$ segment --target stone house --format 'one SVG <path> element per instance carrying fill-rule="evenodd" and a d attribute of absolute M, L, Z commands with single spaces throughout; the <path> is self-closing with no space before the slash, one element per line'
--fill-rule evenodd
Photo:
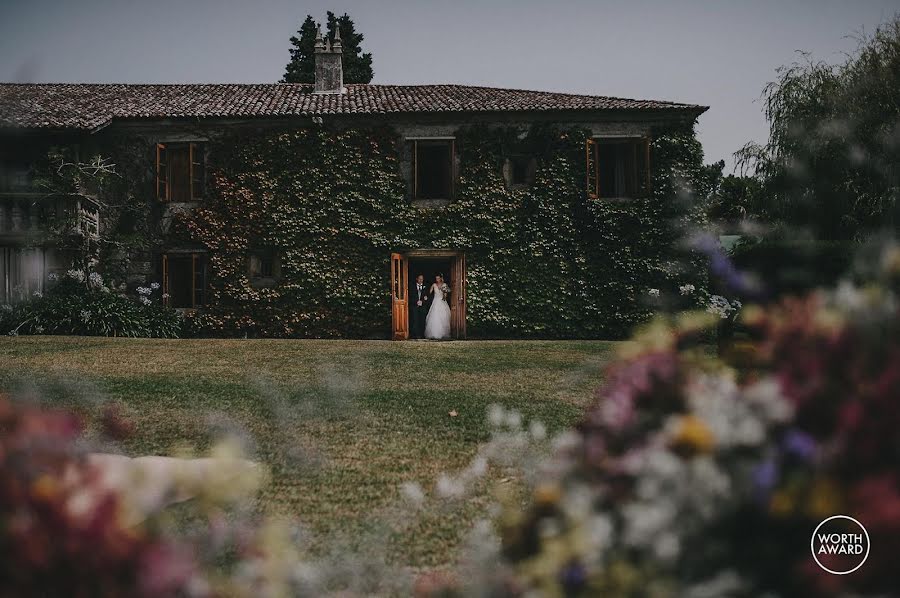
<path fill-rule="evenodd" d="M 501 208 L 489 205 L 488 196 L 508 201 L 517 219 L 541 226 L 541 186 L 554 179 L 547 163 L 568 169 L 567 206 L 595 205 L 640 219 L 648 209 L 640 201 L 664 202 L 656 160 L 672 143 L 661 141 L 668 131 L 686 131 L 686 143 L 695 143 L 692 126 L 707 107 L 662 101 L 453 85 L 407 85 L 343 84 L 340 41 L 320 40 L 316 49 L 316 84 L 0 84 L 0 303 L 44 289 L 49 273 L 69 269 L 72 258 L 47 231 L 52 223 L 66 222 L 68 235 L 100 240 L 122 225 L 120 215 L 106 217 L 112 200 L 88 192 L 60 193 L 34 187 L 35 167 L 54 148 L 66 147 L 78 159 L 111 154 L 119 175 L 128 179 L 127 191 L 118 191 L 143 208 L 142 228 L 132 229 L 130 238 L 144 234 L 144 241 L 104 253 L 98 266 L 126 287 L 158 280 L 171 307 L 221 314 L 222 331 L 235 334 L 248 293 L 268 306 L 265 318 L 324 323 L 285 326 L 276 332 L 258 325 L 254 333 L 265 335 L 340 335 L 340 323 L 356 318 L 323 274 L 313 276 L 294 245 L 277 241 L 243 252 L 244 273 L 218 265 L 215 252 L 228 253 L 201 233 L 185 237 L 177 223 L 199 211 L 223 208 L 221 173 L 234 171 L 217 158 L 251 146 L 267 148 L 294 130 L 335 137 L 342 131 L 375 132 L 391 141 L 382 160 L 389 180 L 377 196 L 389 197 L 390 208 L 407 228 L 391 229 L 366 245 L 375 265 L 385 265 L 375 279 L 385 286 L 359 298 L 378 304 L 366 317 L 375 323 L 353 328 L 353 335 L 404 338 L 408 335 L 407 285 L 415 273 L 443 272 L 451 280 L 454 335 L 465 338 L 471 310 L 488 335 L 510 322 L 511 330 L 529 331 L 492 307 L 506 291 L 489 266 L 511 252 L 490 247 L 490 232 L 476 239 L 468 224 L 480 219 L 473 205 L 489 217 Z M 475 168 L 485 182 L 483 190 L 475 188 L 464 158 L 475 145 L 460 140 L 479 133 L 490 141 L 491 170 Z M 561 245 L 559 261 L 564 276 L 588 280 L 598 276 L 576 264 L 594 261 L 590 247 L 567 258 Z M 628 283 L 627 264 L 632 255 L 615 266 L 621 285 L 606 284 L 607 305 L 636 290 Z M 535 130 L 553 131 L 540 139 L 566 139 L 568 155 L 537 147 Z M 550 336 L 576 336 L 579 325 L 563 304 L 559 316 L 572 322 Z M 301 235 L 327 246 L 322 231 L 309 225 Z M 283 210 L 294 209 L 296 197 L 280 189 Z M 369 198 L 366 183 L 339 192 Z M 446 218 L 453 221 L 452 230 L 438 233 L 435 226 Z M 276 174 L 302 166 L 287 158 Z M 584 244 L 604 231 L 577 234 Z M 341 185 L 326 174 L 323 185 L 334 189 Z M 114 155 L 125 139 L 132 153 Z M 573 140 L 564 131 L 584 131 L 584 138 Z M 365 201 L 344 198 L 350 211 Z M 321 299 L 302 299 L 313 286 Z M 338 234 L 349 235 L 349 224 L 337 224 Z M 302 187 L 307 177 L 298 169 L 296 184 Z M 511 231 L 510 240 L 535 236 Z M 534 314 L 547 312 L 536 303 Z M 606 308 L 591 304 L 596 314 Z M 245 171 L 238 180 L 252 179 Z"/>

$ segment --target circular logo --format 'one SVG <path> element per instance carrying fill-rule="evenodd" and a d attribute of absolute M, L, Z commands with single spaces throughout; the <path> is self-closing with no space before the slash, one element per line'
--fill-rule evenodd
<path fill-rule="evenodd" d="M 870 541 L 866 528 L 857 520 L 847 515 L 835 515 L 824 520 L 814 529 L 811 540 L 811 552 L 817 564 L 825 571 L 837 575 L 844 575 L 854 572 L 862 566 L 868 557 L 870 549 Z"/>

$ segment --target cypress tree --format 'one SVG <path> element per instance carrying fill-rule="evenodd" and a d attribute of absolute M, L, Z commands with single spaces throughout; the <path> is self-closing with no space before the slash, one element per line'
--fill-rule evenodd
<path fill-rule="evenodd" d="M 327 16 L 327 37 L 333 41 L 336 29 L 339 28 L 343 47 L 343 74 L 345 83 L 370 83 L 373 77 L 372 60 L 372 53 L 363 53 L 360 45 L 364 38 L 362 34 L 356 32 L 354 23 L 347 13 L 339 17 L 329 10 Z M 291 37 L 290 60 L 286 66 L 285 73 L 281 81 L 287 83 L 304 83 L 311 84 L 315 82 L 315 64 L 314 51 L 318 25 L 314 21 L 311 15 L 307 15 L 296 35 Z"/>

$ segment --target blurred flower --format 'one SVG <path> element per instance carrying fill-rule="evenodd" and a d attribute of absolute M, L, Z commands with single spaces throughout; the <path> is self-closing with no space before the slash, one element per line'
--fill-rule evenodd
<path fill-rule="evenodd" d="M 122 440 L 133 434 L 134 430 L 134 423 L 130 421 L 123 416 L 121 408 L 117 405 L 108 405 L 103 410 L 100 421 L 104 433 L 111 438 L 117 440 Z"/>
<path fill-rule="evenodd" d="M 692 415 L 673 417 L 670 424 L 673 429 L 670 441 L 675 450 L 691 455 L 699 453 L 708 453 L 712 451 L 715 445 L 715 438 L 708 426 L 700 419 Z"/>

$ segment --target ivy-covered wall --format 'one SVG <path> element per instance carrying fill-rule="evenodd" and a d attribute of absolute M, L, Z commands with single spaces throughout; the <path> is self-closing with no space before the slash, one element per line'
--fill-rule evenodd
<path fill-rule="evenodd" d="M 691 207 L 690 190 L 701 170 L 703 154 L 691 128 L 684 126 L 655 131 L 651 149 L 652 193 L 648 198 L 623 201 L 590 200 L 586 197 L 584 147 L 587 130 L 535 124 L 522 140 L 521 130 L 510 127 L 469 126 L 458 131 L 459 173 L 455 202 L 441 210 L 413 208 L 407 197 L 407 183 L 401 175 L 398 134 L 390 128 L 336 129 L 325 127 L 231 133 L 214 141 L 209 150 L 211 185 L 204 206 L 182 216 L 176 228 L 185 238 L 206 248 L 209 256 L 209 305 L 190 320 L 198 334 L 301 337 L 310 336 L 389 337 L 391 316 L 388 265 L 390 252 L 422 248 L 451 248 L 465 251 L 468 273 L 468 332 L 470 337 L 619 337 L 650 314 L 646 290 L 685 282 L 702 283 L 677 244 L 685 228 L 700 217 Z M 530 148 L 538 160 L 534 182 L 526 189 L 508 190 L 501 172 L 505 149 L 516 144 Z M 263 250 L 274 250 L 281 271 L 277 284 L 259 289 L 248 276 L 249 255 Z"/>

